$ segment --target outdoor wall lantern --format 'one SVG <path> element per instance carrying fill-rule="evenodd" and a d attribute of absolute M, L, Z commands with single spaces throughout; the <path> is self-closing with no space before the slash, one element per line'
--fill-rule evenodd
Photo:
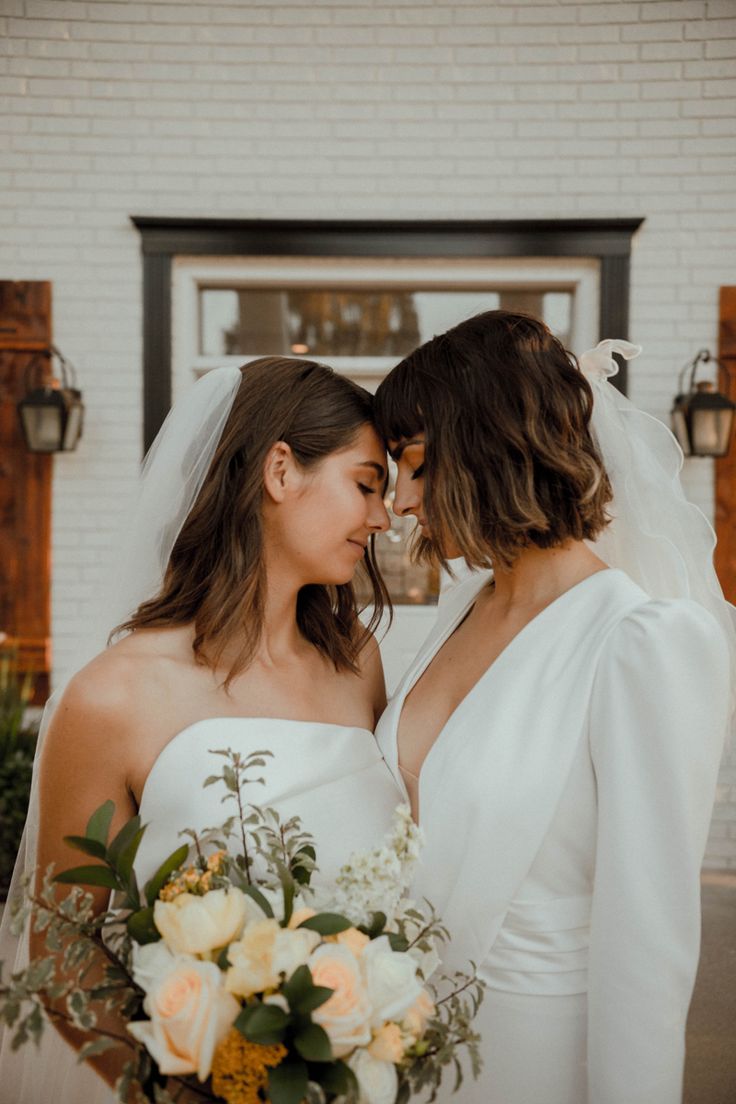
<path fill-rule="evenodd" d="M 84 409 L 81 392 L 76 387 L 76 373 L 73 366 L 52 344 L 45 352 L 32 360 L 26 372 L 26 394 L 18 404 L 19 417 L 27 448 L 34 453 L 70 452 L 75 449 L 82 433 Z M 60 366 L 60 376 L 54 375 L 49 379 L 44 369 L 43 359 L 47 356 L 56 358 Z"/>
<path fill-rule="evenodd" d="M 679 372 L 678 391 L 671 413 L 672 428 L 685 456 L 722 457 L 728 453 L 731 439 L 736 404 L 725 395 L 717 391 L 715 383 L 709 381 L 695 382 L 695 375 L 699 364 L 720 363 L 707 349 L 703 349 Z M 683 392 L 683 376 L 690 369 L 688 392 Z M 730 381 L 730 371 L 721 364 Z"/>

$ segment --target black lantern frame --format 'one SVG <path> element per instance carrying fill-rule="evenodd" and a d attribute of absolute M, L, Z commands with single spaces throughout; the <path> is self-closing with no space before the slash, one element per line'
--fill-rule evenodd
<path fill-rule="evenodd" d="M 74 452 L 82 434 L 84 417 L 84 406 L 81 392 L 77 386 L 76 372 L 72 363 L 66 359 L 56 346 L 51 345 L 31 361 L 25 373 L 25 394 L 17 406 L 20 423 L 26 446 L 32 453 Z M 43 360 L 47 357 L 56 357 L 60 367 L 60 377 L 42 378 L 39 384 L 38 374 L 43 371 Z M 31 378 L 34 373 L 36 386 Z"/>
<path fill-rule="evenodd" d="M 727 455 L 731 443 L 736 403 L 716 389 L 716 384 L 710 381 L 695 382 L 696 371 L 701 364 L 713 363 L 723 369 L 728 379 L 728 390 L 731 390 L 731 374 L 728 368 L 706 349 L 701 349 L 692 360 L 682 367 L 678 380 L 678 393 L 674 399 L 671 415 L 672 429 L 685 456 L 718 458 Z M 688 390 L 684 391 L 684 377 L 689 370 L 690 374 Z"/>

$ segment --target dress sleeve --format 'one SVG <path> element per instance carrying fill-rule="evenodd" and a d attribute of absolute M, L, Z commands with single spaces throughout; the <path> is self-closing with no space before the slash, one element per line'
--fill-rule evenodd
<path fill-rule="evenodd" d="M 712 812 L 718 769 L 730 712 L 729 658 L 720 627 L 703 608 L 687 600 L 649 601 L 630 614 L 614 629 L 601 657 L 591 703 L 591 749 L 598 795 L 598 821 L 589 967 L 588 1072 L 590 1104 L 681 1104 L 685 1024 L 696 972 L 700 939 L 700 871 Z"/>

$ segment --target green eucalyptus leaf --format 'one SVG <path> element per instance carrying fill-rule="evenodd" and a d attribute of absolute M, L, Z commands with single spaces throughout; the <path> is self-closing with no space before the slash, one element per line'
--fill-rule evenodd
<path fill-rule="evenodd" d="M 53 881 L 58 883 L 69 884 L 98 886 L 114 890 L 119 888 L 119 881 L 113 871 L 105 866 L 92 865 L 73 868 L 62 872 L 54 877 Z"/>
<path fill-rule="evenodd" d="M 257 887 L 249 884 L 243 887 L 243 892 L 254 900 L 269 919 L 274 917 L 273 909 L 267 899 Z"/>
<path fill-rule="evenodd" d="M 111 800 L 107 800 L 93 812 L 88 822 L 86 830 L 86 836 L 91 839 L 97 841 L 103 845 L 106 845 L 111 822 L 115 811 L 115 804 Z"/>
<path fill-rule="evenodd" d="M 77 1058 L 78 1062 L 84 1062 L 90 1058 L 101 1054 L 118 1045 L 116 1041 L 112 1039 L 101 1037 L 83 1045 L 78 1054 Z"/>
<path fill-rule="evenodd" d="M 234 1024 L 249 1041 L 263 1045 L 272 1045 L 283 1041 L 286 1029 L 290 1019 L 289 1014 L 275 1004 L 260 1004 L 253 1006 L 253 1010 L 248 1017 L 244 1029 L 240 1027 L 240 1015 Z"/>
<path fill-rule="evenodd" d="M 145 895 L 149 906 L 153 905 L 161 890 L 168 880 L 171 874 L 182 866 L 188 856 L 189 850 L 188 846 L 184 844 L 173 852 L 162 864 L 145 886 Z"/>
<path fill-rule="evenodd" d="M 268 1098 L 271 1104 L 301 1104 L 308 1091 L 308 1070 L 305 1062 L 293 1059 L 284 1061 L 274 1068 L 269 1070 L 268 1093 Z"/>
<path fill-rule="evenodd" d="M 135 838 L 141 827 L 141 821 L 140 817 L 136 815 L 125 823 L 110 844 L 108 850 L 109 860 L 113 866 L 118 862 L 119 857 L 131 842 Z"/>
<path fill-rule="evenodd" d="M 65 843 L 76 849 L 97 859 L 106 860 L 107 852 L 105 845 L 98 840 L 86 837 L 74 836 L 72 835 L 63 837 Z"/>
<path fill-rule="evenodd" d="M 303 928 L 317 932 L 322 935 L 333 935 L 346 930 L 353 926 L 351 921 L 339 914 L 335 913 L 323 912 L 303 921 L 298 927 Z"/>
<path fill-rule="evenodd" d="M 161 937 L 154 923 L 153 915 L 154 911 L 152 905 L 133 912 L 128 918 L 126 924 L 128 933 L 136 943 L 143 945 L 159 941 Z"/>
<path fill-rule="evenodd" d="M 333 1053 L 329 1037 L 324 1029 L 316 1023 L 309 1023 L 297 1032 L 294 1038 L 294 1045 L 299 1054 L 308 1061 L 315 1062 L 329 1062 L 333 1060 Z"/>
<path fill-rule="evenodd" d="M 410 944 L 407 938 L 395 932 L 390 932 L 385 934 L 387 934 L 391 947 L 393 951 L 402 952 L 407 950 Z"/>
<path fill-rule="evenodd" d="M 327 1093 L 343 1096 L 351 1091 L 357 1094 L 358 1088 L 357 1080 L 353 1072 L 344 1061 L 339 1060 L 327 1066 L 320 1078 L 320 1084 Z"/>

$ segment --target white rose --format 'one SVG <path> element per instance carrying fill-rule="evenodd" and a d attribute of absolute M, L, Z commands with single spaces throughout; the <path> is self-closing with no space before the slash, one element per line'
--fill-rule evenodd
<path fill-rule="evenodd" d="M 359 1048 L 346 1061 L 357 1078 L 360 1092 L 360 1104 L 394 1104 L 398 1088 L 398 1077 L 395 1065 L 391 1062 L 377 1059 L 365 1050 Z"/>
<path fill-rule="evenodd" d="M 169 949 L 162 940 L 157 942 L 144 945 L 133 943 L 132 956 L 132 973 L 135 981 L 147 994 L 160 979 L 164 975 L 172 970 L 178 959 Z"/>
<path fill-rule="evenodd" d="M 228 1033 L 240 1010 L 239 1002 L 222 988 L 222 971 L 213 963 L 173 956 L 170 970 L 161 974 L 148 991 L 143 1007 L 150 1020 L 129 1023 L 128 1031 L 145 1046 L 163 1075 L 197 1074 L 201 1082 L 209 1076 L 215 1049 Z M 147 964 L 159 966 L 164 960 L 161 955 L 155 961 L 152 956 Z"/>
<path fill-rule="evenodd" d="M 275 969 L 273 960 L 277 936 L 282 931 L 277 920 L 269 918 L 248 925 L 239 941 L 233 943 L 229 946 L 227 954 L 230 965 L 225 977 L 225 986 L 228 991 L 245 998 L 268 989 L 277 987 L 280 981 L 279 972 Z"/>
<path fill-rule="evenodd" d="M 306 963 L 312 953 L 320 942 L 321 938 L 318 933 L 307 929 L 287 929 L 278 930 L 274 943 L 273 952 L 273 967 L 276 973 L 285 974 L 287 981 L 298 967 Z"/>
<path fill-rule="evenodd" d="M 417 963 L 408 953 L 392 951 L 388 937 L 380 936 L 365 947 L 360 960 L 366 987 L 372 1008 L 371 1027 L 378 1028 L 386 1021 L 401 1021 L 408 1010 L 414 1003 L 422 990 L 417 974 Z"/>
<path fill-rule="evenodd" d="M 312 1013 L 312 1019 L 325 1030 L 331 1042 L 334 1056 L 338 1058 L 346 1055 L 357 1046 L 364 1046 L 371 1041 L 370 1019 L 371 1008 L 362 977 L 358 961 L 347 947 L 336 944 L 323 944 L 314 951 L 308 962 L 315 985 L 331 988 L 333 992 L 329 999 Z"/>
<path fill-rule="evenodd" d="M 201 896 L 183 893 L 168 902 L 157 900 L 154 906 L 154 924 L 171 950 L 179 953 L 203 955 L 238 938 L 245 924 L 255 909 L 259 916 L 263 915 L 253 901 L 234 886 L 227 889 L 213 890 Z"/>

